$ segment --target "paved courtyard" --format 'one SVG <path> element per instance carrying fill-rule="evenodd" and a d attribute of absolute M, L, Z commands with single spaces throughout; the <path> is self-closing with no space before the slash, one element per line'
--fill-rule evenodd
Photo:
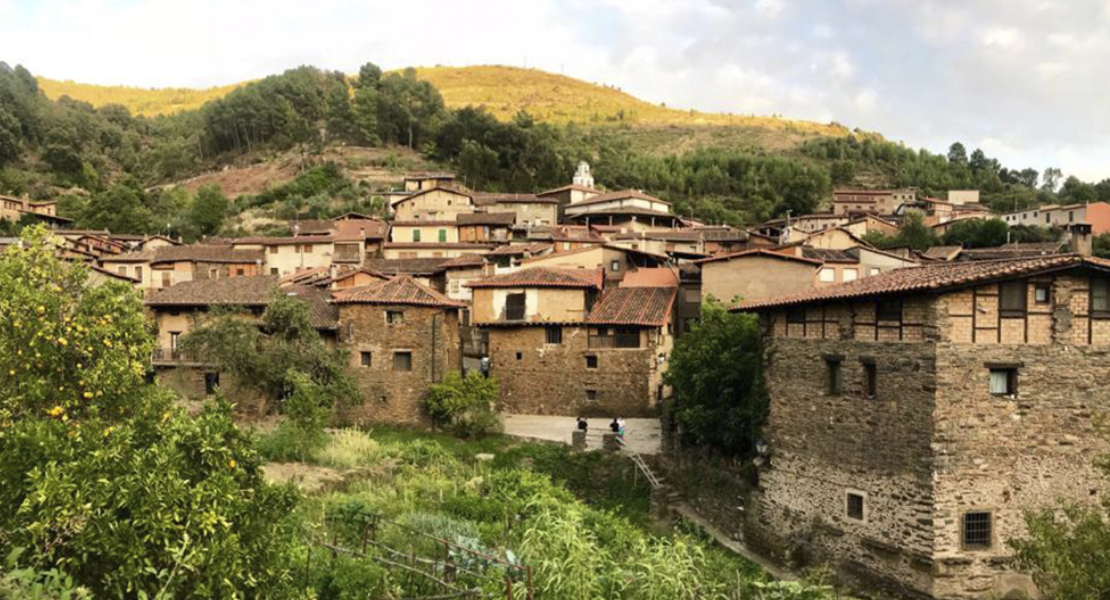
<path fill-rule="evenodd" d="M 515 437 L 562 442 L 569 445 L 576 425 L 575 417 L 528 415 L 502 415 L 502 421 L 505 433 Z M 642 454 L 657 454 L 661 452 L 661 431 L 659 419 L 633 418 L 626 420 L 626 442 L 631 449 Z M 587 438 L 587 450 L 601 449 L 603 434 L 609 432 L 610 419 L 597 418 L 589 420 L 589 428 Z"/>

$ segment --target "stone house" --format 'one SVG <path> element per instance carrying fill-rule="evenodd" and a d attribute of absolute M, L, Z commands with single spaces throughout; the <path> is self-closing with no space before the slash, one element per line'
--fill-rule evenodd
<path fill-rule="evenodd" d="M 337 416 L 340 420 L 358 423 L 404 423 L 415 424 L 427 422 L 421 404 L 429 385 L 440 382 L 448 373 L 461 371 L 462 361 L 458 311 L 467 306 L 405 276 L 400 276 L 389 280 L 334 292 L 333 304 L 338 310 L 339 347 L 350 351 L 350 372 L 362 393 L 364 402 L 356 406 L 340 407 Z"/>
<path fill-rule="evenodd" d="M 517 216 L 515 212 L 493 212 L 489 213 L 482 213 L 458 214 L 456 218 L 459 242 L 484 243 L 488 242 L 507 243 L 511 240 L 511 231 L 516 222 Z"/>
<path fill-rule="evenodd" d="M 264 255 L 261 250 L 232 249 L 226 246 L 196 244 L 192 245 L 156 245 L 149 249 L 119 254 L 102 256 L 100 261 L 103 268 L 139 281 L 139 288 L 146 290 L 164 289 L 183 282 L 213 279 L 256 276 L 262 274 Z"/>
<path fill-rule="evenodd" d="M 653 268 L 670 264 L 669 256 L 605 243 L 588 246 L 575 250 L 551 253 L 522 260 L 519 265 L 526 268 L 535 267 L 546 267 L 584 269 L 601 269 L 605 274 L 606 281 L 619 280 L 629 271 L 639 268 Z"/>
<path fill-rule="evenodd" d="M 16 222 L 25 216 L 27 216 L 54 226 L 67 226 L 73 223 L 71 219 L 58 216 L 56 210 L 57 202 L 51 201 L 32 201 L 25 197 L 19 198 L 0 194 L 0 220 L 5 220 Z"/>
<path fill-rule="evenodd" d="M 793 295 L 755 300 L 734 309 L 759 312 L 766 336 L 766 382 L 771 405 L 764 433 L 767 449 L 745 520 L 746 541 L 772 555 L 812 564 L 829 563 L 847 580 L 911 597 L 964 598 L 1003 597 L 1032 585 L 1029 579 L 1012 571 L 1008 541 L 1025 535 L 1025 511 L 1056 507 L 1058 502 L 1094 503 L 1106 486 L 1092 463 L 1109 448 L 1096 423 L 1110 399 L 1110 261 L 1070 254 L 1019 259 L 929 264 Z"/>
<path fill-rule="evenodd" d="M 668 269 L 669 279 L 645 276 L 637 281 L 655 286 L 614 286 L 604 290 L 602 269 L 531 267 L 473 282 L 473 325 L 486 331 L 491 374 L 500 382 L 502 412 L 526 414 L 614 416 L 653 416 L 662 393 L 661 374 L 671 347 L 671 315 L 677 291 L 677 280 Z"/>
<path fill-rule="evenodd" d="M 530 226 L 551 226 L 559 223 L 558 216 L 559 201 L 552 197 L 543 197 L 533 194 L 475 193 L 474 198 L 475 204 L 491 214 L 514 214 L 513 223 Z"/>
<path fill-rule="evenodd" d="M 263 272 L 270 275 L 285 276 L 312 269 L 327 268 L 334 264 L 356 266 L 361 265 L 365 257 L 365 238 L 360 235 L 349 236 L 317 235 L 301 235 L 288 237 L 249 237 L 230 240 L 230 246 L 237 250 L 255 250 L 264 252 Z"/>
<path fill-rule="evenodd" d="M 416 220 L 414 221 L 393 221 L 391 229 L 391 243 L 456 243 L 460 242 L 458 223 L 454 220 Z"/>
<path fill-rule="evenodd" d="M 433 187 L 416 192 L 401 199 L 393 205 L 394 217 L 396 221 L 414 221 L 419 220 L 442 221 L 454 221 L 457 213 L 475 213 L 475 208 L 472 195 L 464 190 L 446 187 Z"/>
<path fill-rule="evenodd" d="M 254 318 L 260 317 L 279 289 L 308 303 L 313 325 L 328 344 L 334 344 L 337 330 L 337 310 L 329 303 L 330 291 L 314 286 L 296 285 L 281 287 L 278 276 L 257 276 L 207 279 L 182 282 L 171 287 L 154 291 L 144 302 L 155 327 L 157 344 L 152 363 L 159 382 L 189 398 L 201 398 L 214 392 L 217 386 L 227 396 L 256 405 L 261 411 L 268 399 L 259 398 L 225 374 L 221 380 L 221 372 L 202 358 L 182 351 L 181 342 L 185 336 L 208 317 L 212 309 L 219 307 L 241 308 Z"/>
<path fill-rule="evenodd" d="M 833 213 L 837 215 L 867 213 L 882 215 L 892 215 L 901 206 L 906 203 L 913 203 L 916 199 L 916 191 L 912 189 L 868 190 L 839 189 L 834 191 L 833 206 Z"/>
<path fill-rule="evenodd" d="M 671 212 L 670 203 L 635 190 L 625 190 L 598 195 L 569 205 L 564 208 L 567 221 L 585 225 L 601 225 L 616 226 L 629 231 L 643 232 L 668 230 L 683 227 L 680 218 Z"/>
<path fill-rule="evenodd" d="M 705 298 L 711 295 L 719 301 L 729 303 L 735 300 L 751 301 L 786 294 L 807 291 L 814 288 L 818 271 L 824 267 L 824 262 L 815 259 L 794 256 L 762 249 L 755 249 L 733 254 L 698 260 L 693 263 L 700 267 L 701 297 Z"/>

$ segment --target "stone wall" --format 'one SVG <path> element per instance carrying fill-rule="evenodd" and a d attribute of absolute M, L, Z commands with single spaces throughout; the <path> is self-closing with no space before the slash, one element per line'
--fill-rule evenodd
<path fill-rule="evenodd" d="M 906 596 L 929 594 L 932 550 L 932 414 L 935 383 L 935 350 L 932 344 L 841 340 L 809 340 L 778 338 L 769 343 L 766 379 L 772 404 L 764 435 L 771 452 L 771 467 L 763 471 L 746 531 L 750 544 L 783 561 L 814 565 L 829 564 L 847 581 L 895 591 Z M 828 361 L 840 361 L 842 393 L 828 395 Z M 864 496 L 864 518 L 859 520 L 848 517 L 846 509 L 848 492 Z M 875 364 L 878 394 L 873 398 L 863 393 L 866 363 Z"/>
<path fill-rule="evenodd" d="M 577 326 L 564 326 L 562 330 L 562 344 L 547 344 L 545 327 L 488 328 L 491 375 L 497 378 L 501 391 L 501 411 L 508 413 L 603 417 L 656 417 L 655 390 L 652 386 L 655 371 L 656 335 L 641 332 L 641 349 L 588 349 L 588 328 Z M 597 368 L 587 368 L 587 356 L 596 356 Z"/>
<path fill-rule="evenodd" d="M 936 485 L 934 521 L 936 528 L 936 596 L 947 598 L 974 598 L 1005 591 L 997 587 L 1008 567 L 1009 548 L 1006 541 L 1025 536 L 1024 511 L 1055 506 L 1059 501 L 1093 503 L 1107 490 L 1104 477 L 1093 467 L 1094 460 L 1108 450 L 1103 433 L 1097 429 L 1097 421 L 1110 407 L 1110 349 L 1068 346 L 940 344 L 937 350 L 937 390 L 934 416 Z M 962 548 L 961 523 L 967 511 L 987 511 L 993 515 L 993 540 L 990 548 L 977 550 Z M 989 394 L 989 365 L 1014 365 L 1018 372 L 1017 396 L 1012 399 Z"/>
<path fill-rule="evenodd" d="M 456 311 L 429 307 L 344 304 L 340 306 L 339 326 L 340 338 L 339 347 L 350 352 L 350 371 L 363 395 L 363 405 L 340 408 L 337 412 L 338 421 L 360 423 L 422 424 L 427 421 L 420 405 L 428 386 L 442 380 L 448 372 L 459 372 L 461 368 L 460 338 Z M 398 351 L 411 353 L 411 371 L 395 370 L 395 355 Z M 403 323 L 387 323 L 386 311 L 403 311 Z M 363 366 L 363 352 L 369 352 L 370 366 Z"/>

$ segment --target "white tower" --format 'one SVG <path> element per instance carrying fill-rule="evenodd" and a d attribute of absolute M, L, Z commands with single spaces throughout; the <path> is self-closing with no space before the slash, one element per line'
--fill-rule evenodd
<path fill-rule="evenodd" d="M 573 184 L 590 188 L 594 188 L 594 179 L 590 173 L 590 165 L 585 161 L 580 161 L 578 165 L 577 170 L 573 178 Z"/>

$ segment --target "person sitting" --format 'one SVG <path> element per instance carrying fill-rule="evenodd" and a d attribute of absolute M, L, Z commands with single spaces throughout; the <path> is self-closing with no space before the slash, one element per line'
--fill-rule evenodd
<path fill-rule="evenodd" d="M 588 431 L 588 423 L 586 419 L 580 416 L 577 419 L 577 429 L 584 432 Z"/>

